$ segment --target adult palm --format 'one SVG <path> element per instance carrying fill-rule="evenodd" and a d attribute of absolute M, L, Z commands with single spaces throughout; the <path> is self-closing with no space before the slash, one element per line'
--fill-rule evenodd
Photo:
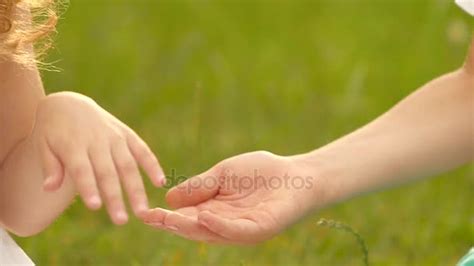
<path fill-rule="evenodd" d="M 303 215 L 311 208 L 315 191 L 315 179 L 310 175 L 306 175 L 307 171 L 304 164 L 291 157 L 278 156 L 268 152 L 252 152 L 230 158 L 219 163 L 204 173 L 191 178 L 170 190 L 166 196 L 167 202 L 175 211 L 158 208 L 150 210 L 144 217 L 145 223 L 159 229 L 167 230 L 189 239 L 214 243 L 237 244 L 250 244 L 267 240 L 294 222 Z"/>

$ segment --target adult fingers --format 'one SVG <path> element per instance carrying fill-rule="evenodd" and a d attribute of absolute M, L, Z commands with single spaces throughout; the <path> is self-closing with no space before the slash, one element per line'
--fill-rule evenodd
<path fill-rule="evenodd" d="M 196 216 L 189 216 L 185 214 L 186 210 L 169 211 L 165 209 L 157 208 L 149 211 L 149 218 L 154 218 L 152 219 L 145 220 L 145 223 L 155 228 L 168 231 L 172 233 L 191 240 L 219 244 L 232 244 L 227 239 L 214 233 L 205 227 L 199 224 Z"/>
<path fill-rule="evenodd" d="M 219 177 L 221 174 L 221 167 L 217 165 L 205 172 L 199 175 L 192 177 L 180 184 L 169 190 L 166 195 L 166 200 L 169 205 L 173 208 L 179 208 L 196 205 L 214 197 L 218 193 L 220 185 L 219 182 Z"/>
<path fill-rule="evenodd" d="M 122 183 L 126 191 L 131 206 L 134 211 L 135 215 L 139 216 L 143 214 L 148 208 L 148 201 L 144 186 L 137 164 L 128 147 L 125 141 L 120 141 L 112 146 L 112 156 L 115 163 L 116 168 L 121 178 Z"/>
<path fill-rule="evenodd" d="M 261 229 L 259 225 L 253 221 L 245 218 L 231 219 L 219 216 L 209 211 L 203 211 L 198 214 L 198 223 L 207 228 L 211 231 L 223 237 L 232 241 L 247 243 L 256 243 L 267 239 L 265 232 Z"/>

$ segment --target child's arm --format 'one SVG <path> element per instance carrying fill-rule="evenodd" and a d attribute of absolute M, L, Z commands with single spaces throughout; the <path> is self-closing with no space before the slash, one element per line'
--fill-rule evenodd
<path fill-rule="evenodd" d="M 348 135 L 326 146 L 306 154 L 288 157 L 278 156 L 264 152 L 248 153 L 224 160 L 203 174 L 192 178 L 170 190 L 167 195 L 167 202 L 177 211 L 169 211 L 157 208 L 144 217 L 146 223 L 158 228 L 167 230 L 191 239 L 219 243 L 253 243 L 268 239 L 311 211 L 367 192 L 443 172 L 468 162 L 474 159 L 474 38 L 467 61 L 463 68 L 429 82 L 376 120 Z"/>
<path fill-rule="evenodd" d="M 42 189 L 44 180 L 42 173 L 41 158 L 28 138 L 32 130 L 35 116 L 35 111 L 38 104 L 45 96 L 40 78 L 36 69 L 25 69 L 17 63 L 3 61 L 0 65 L 0 223 L 14 233 L 23 236 L 31 235 L 40 231 L 55 219 L 68 205 L 75 194 L 71 180 L 67 180 L 59 190 L 53 193 L 46 192 Z"/>
<path fill-rule="evenodd" d="M 121 189 L 122 185 L 127 195 L 135 214 L 139 215 L 148 208 L 147 198 L 142 180 L 138 168 L 139 164 L 146 171 L 155 185 L 160 186 L 164 184 L 164 176 L 156 158 L 146 144 L 131 129 L 100 107 L 91 99 L 79 94 L 68 92 L 57 93 L 45 96 L 37 70 L 26 70 L 12 63 L 2 63 L 2 80 L 0 84 L 0 99 L 1 113 L 0 128 L 2 128 L 0 182 L 0 221 L 9 229 L 21 235 L 30 235 L 40 231 L 50 223 L 68 204 L 73 196 L 72 183 L 90 209 L 99 209 L 104 201 L 113 223 L 122 224 L 128 220 Z"/>
<path fill-rule="evenodd" d="M 2 130 L 1 147 L 2 161 L 0 173 L 0 220 L 7 228 L 20 235 L 29 235 L 39 232 L 55 219 L 65 208 L 73 196 L 73 186 L 79 193 L 88 207 L 92 209 L 98 209 L 104 201 L 113 223 L 122 224 L 128 220 L 121 189 L 122 185 L 127 194 L 134 212 L 138 215 L 148 209 L 147 199 L 143 183 L 137 165 L 142 166 L 157 187 L 164 184 L 164 176 L 156 158 L 146 144 L 128 127 L 103 109 L 90 99 L 80 94 L 65 92 L 45 96 L 37 70 L 26 70 L 13 63 L 3 63 L 1 71 L 3 80 L 0 84 L 0 97 L 1 115 L 0 126 Z"/>
<path fill-rule="evenodd" d="M 2 6 L 0 12 L 3 19 L 0 31 L 0 224 L 19 235 L 29 235 L 39 232 L 64 210 L 77 190 L 89 208 L 97 210 L 104 202 L 114 223 L 119 224 L 125 223 L 128 218 L 123 200 L 121 188 L 122 185 L 128 195 L 132 208 L 137 215 L 147 209 L 147 198 L 138 168 L 138 164 L 144 168 L 156 186 L 161 186 L 164 181 L 162 171 L 155 156 L 144 142 L 134 132 L 87 97 L 72 93 L 61 93 L 45 96 L 38 70 L 35 67 L 35 58 L 32 46 L 34 42 L 54 30 L 57 18 L 54 13 L 55 1 L 6 1 Z M 49 16 L 41 23 L 31 23 L 32 15 L 30 9 L 33 4 L 37 10 L 42 9 Z"/>
<path fill-rule="evenodd" d="M 57 18 L 53 15 L 42 25 L 32 24 L 29 9 L 31 2 L 6 1 L 1 14 L 16 26 L 0 32 L 0 224 L 19 235 L 32 235 L 42 230 L 58 216 L 70 202 L 76 189 L 90 209 L 98 209 L 104 201 L 111 218 L 115 224 L 124 224 L 128 219 L 121 191 L 122 185 L 137 216 L 148 208 L 147 198 L 138 167 L 142 166 L 157 187 L 164 183 L 164 176 L 156 158 L 144 141 L 128 127 L 99 106 L 91 99 L 79 94 L 65 92 L 45 96 L 38 70 L 34 66 L 34 53 L 32 47 L 34 40 L 53 30 Z M 50 15 L 55 1 L 44 1 L 42 6 Z"/>

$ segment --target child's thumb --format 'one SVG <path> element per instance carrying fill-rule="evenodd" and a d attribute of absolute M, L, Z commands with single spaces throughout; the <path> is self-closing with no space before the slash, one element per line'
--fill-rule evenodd
<path fill-rule="evenodd" d="M 41 144 L 41 155 L 43 171 L 45 178 L 46 178 L 43 184 L 43 189 L 50 192 L 54 191 L 60 188 L 63 182 L 64 178 L 64 171 L 63 167 L 61 163 L 57 157 L 53 152 L 47 143 Z"/>

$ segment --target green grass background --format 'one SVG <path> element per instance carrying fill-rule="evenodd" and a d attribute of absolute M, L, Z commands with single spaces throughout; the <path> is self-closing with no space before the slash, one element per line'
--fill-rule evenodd
<path fill-rule="evenodd" d="M 474 21 L 450 0 L 414 1 L 351 0 L 319 1 L 243 1 L 73 0 L 60 23 L 56 50 L 51 53 L 50 60 L 60 59 L 55 65 L 63 70 L 59 73 L 45 71 L 44 80 L 48 91 L 73 90 L 88 95 L 139 132 L 158 155 L 165 170 L 176 169 L 177 173 L 188 176 L 199 173 L 222 159 L 247 151 L 264 149 L 280 154 L 294 154 L 312 150 L 353 130 L 374 118 L 428 80 L 459 67 L 463 60 Z M 373 265 L 453 265 L 474 243 L 474 167 L 470 165 L 426 181 L 358 198 L 312 215 L 271 241 L 252 247 L 221 247 L 187 241 L 161 231 L 155 231 L 134 220 L 122 227 L 113 226 L 103 210 L 97 213 L 88 211 L 78 199 L 49 229 L 37 236 L 18 241 L 38 265 L 360 265 L 361 254 L 353 239 L 348 235 L 315 226 L 319 217 L 340 220 L 356 228 L 366 240 Z M 164 206 L 164 189 L 153 189 L 147 181 L 152 206 Z"/>

